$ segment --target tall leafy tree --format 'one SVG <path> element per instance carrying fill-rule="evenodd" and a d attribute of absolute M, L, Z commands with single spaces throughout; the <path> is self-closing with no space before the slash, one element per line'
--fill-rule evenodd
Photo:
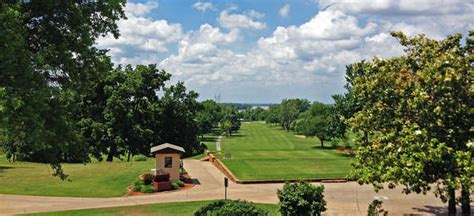
<path fill-rule="evenodd" d="M 207 100 L 200 103 L 200 108 L 198 112 L 197 113 L 196 119 L 198 126 L 200 135 L 201 134 L 210 133 L 215 126 L 216 128 L 223 117 L 224 113 L 223 111 L 224 107 L 223 105 L 219 104 L 212 100 Z"/>
<path fill-rule="evenodd" d="M 199 105 L 197 101 L 198 94 L 193 91 L 187 91 L 186 88 L 182 82 L 178 82 L 177 84 L 164 88 L 164 94 L 161 99 L 158 106 L 159 124 L 159 129 L 158 127 L 160 138 L 159 143 L 154 144 L 160 144 L 166 142 L 172 143 L 183 147 L 186 151 L 186 155 L 191 155 L 199 153 L 203 151 L 198 141 L 198 127 L 195 120 Z"/>
<path fill-rule="evenodd" d="M 469 131 L 472 127 L 473 118 L 472 105 L 473 98 L 472 81 L 474 79 L 472 58 L 473 52 L 472 46 L 462 46 L 460 33 L 438 41 L 427 38 L 422 35 L 415 37 L 408 37 L 401 33 L 392 33 L 406 49 L 406 54 L 399 57 L 383 60 L 376 58 L 353 79 L 353 94 L 360 102 L 361 109 L 350 119 L 351 125 L 354 129 L 370 132 L 370 140 L 360 140 L 352 175 L 361 183 L 372 183 L 376 190 L 383 187 L 382 182 L 389 182 L 389 187 L 403 184 L 405 193 L 415 192 L 424 193 L 430 190 L 435 182 L 435 193 L 444 201 L 448 201 L 450 215 L 454 215 L 456 202 L 455 191 L 459 186 L 463 189 L 461 199 L 463 214 L 470 215 L 469 197 L 470 183 L 473 172 L 472 157 L 474 149 L 467 144 L 472 135 Z"/>
<path fill-rule="evenodd" d="M 124 68 L 120 67 L 111 73 L 107 79 L 104 90 L 106 96 L 105 105 L 103 112 L 103 121 L 104 131 L 100 148 L 107 153 L 107 161 L 112 161 L 114 157 L 119 157 L 125 153 L 128 153 L 128 159 L 131 155 L 138 154 L 147 154 L 153 142 L 161 138 L 156 128 L 159 121 L 157 114 L 160 100 L 157 93 L 164 90 L 165 82 L 169 80 L 171 75 L 162 70 L 158 70 L 155 65 L 151 65 L 147 66 L 139 65 L 134 68 L 129 65 Z"/>
<path fill-rule="evenodd" d="M 220 123 L 221 131 L 226 133 L 231 136 L 233 132 L 235 132 L 239 130 L 241 125 L 240 118 L 236 107 L 230 106 L 224 106 L 224 115 Z"/>
<path fill-rule="evenodd" d="M 284 99 L 279 106 L 279 117 L 280 123 L 283 128 L 288 131 L 290 131 L 292 123 L 297 119 L 300 114 L 308 109 L 310 105 L 309 101 L 305 99 Z"/>
<path fill-rule="evenodd" d="M 331 130 L 331 118 L 332 106 L 324 104 L 319 102 L 315 102 L 307 111 L 301 114 L 299 119 L 296 124 L 296 131 L 306 136 L 316 136 L 320 140 L 321 148 L 324 148 L 324 141 L 329 140 L 333 136 L 333 132 Z"/>
<path fill-rule="evenodd" d="M 101 35 L 112 34 L 117 38 L 118 34 L 117 20 L 124 17 L 123 7 L 126 0 L 106 1 L 16 1 L 12 0 L 0 2 L 0 42 L 1 51 L 0 58 L 0 87 L 5 89 L 4 100 L 5 106 L 1 114 L 1 124 L 5 134 L 4 138 L 1 140 L 8 158 L 14 160 L 28 160 L 51 163 L 57 174 L 62 174 L 58 163 L 62 161 L 83 162 L 88 161 L 87 148 L 84 144 L 78 125 L 81 108 L 78 104 L 82 104 L 93 88 L 97 79 L 102 77 L 100 67 L 104 52 L 94 48 L 95 39 Z"/>

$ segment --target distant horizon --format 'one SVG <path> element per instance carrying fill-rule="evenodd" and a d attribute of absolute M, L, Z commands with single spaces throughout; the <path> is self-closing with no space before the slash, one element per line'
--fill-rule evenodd
<path fill-rule="evenodd" d="M 379 1 L 319 0 L 273 0 L 270 5 L 250 0 L 242 0 L 237 2 L 184 0 L 180 1 L 162 0 L 130 0 L 125 7 L 125 12 L 128 19 L 118 21 L 120 36 L 117 40 L 110 36 L 97 39 L 97 48 L 108 50 L 114 64 L 154 64 L 172 74 L 172 82 L 183 81 L 188 89 L 200 93 L 200 99 L 213 98 L 215 94 L 222 94 L 221 101 L 245 101 L 245 103 L 275 103 L 284 98 L 306 98 L 311 101 L 332 102 L 331 95 L 344 93 L 346 65 L 362 60 L 370 60 L 375 56 L 387 58 L 403 54 L 403 48 L 396 39 L 390 36 L 390 31 L 402 31 L 410 36 L 422 33 L 431 38 L 441 39 L 450 34 L 459 33 L 465 34 L 474 27 L 472 20 L 472 10 L 474 2 L 458 0 L 437 0 L 435 4 L 427 0 L 400 1 L 383 0 Z"/>

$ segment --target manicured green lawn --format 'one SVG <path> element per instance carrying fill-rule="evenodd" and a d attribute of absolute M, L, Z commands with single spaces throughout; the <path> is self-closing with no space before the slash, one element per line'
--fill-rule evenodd
<path fill-rule="evenodd" d="M 46 215 L 50 216 L 55 215 L 59 216 L 62 215 L 78 216 L 99 215 L 157 215 L 161 216 L 188 215 L 193 215 L 193 213 L 201 207 L 211 202 L 212 201 L 197 201 L 195 202 L 165 203 L 148 205 L 130 206 L 125 207 L 103 208 L 98 209 L 78 210 L 70 211 L 54 212 L 34 214 L 35 215 Z M 278 206 L 270 204 L 257 204 L 258 207 L 263 208 L 269 211 L 271 215 L 280 215 L 278 211 Z"/>
<path fill-rule="evenodd" d="M 314 138 L 304 138 L 296 137 L 293 133 L 284 131 L 277 127 L 273 127 L 261 122 L 253 122 L 249 123 L 243 123 L 239 133 L 230 137 L 224 137 L 221 144 L 223 153 L 218 156 L 221 157 L 227 153 L 231 153 L 231 159 L 223 159 L 223 161 L 234 174 L 242 180 L 294 179 L 309 178 L 341 178 L 346 177 L 350 170 L 352 157 L 337 153 L 332 149 L 321 149 L 319 140 Z M 329 142 L 325 143 L 329 146 Z"/>
<path fill-rule="evenodd" d="M 154 160 L 150 159 L 146 161 L 136 162 L 123 162 L 119 161 L 109 162 L 95 162 L 87 164 L 63 164 L 64 172 L 69 175 L 70 181 L 63 181 L 56 177 L 51 176 L 52 171 L 49 165 L 45 164 L 24 162 L 18 162 L 12 163 L 7 161 L 3 155 L 0 155 L 0 193 L 5 194 L 15 194 L 34 195 L 57 196 L 92 197 L 107 197 L 122 196 L 126 194 L 127 190 L 127 186 L 132 184 L 137 178 L 139 174 L 149 172 L 154 166 Z"/>

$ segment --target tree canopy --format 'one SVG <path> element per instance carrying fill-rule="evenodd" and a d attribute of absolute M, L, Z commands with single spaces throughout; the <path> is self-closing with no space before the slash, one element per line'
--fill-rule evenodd
<path fill-rule="evenodd" d="M 108 34 L 119 35 L 116 21 L 125 17 L 123 9 L 126 0 L 100 1 L 93 3 L 84 3 L 76 1 L 30 1 L 26 3 L 17 3 L 20 1 L 2 1 L 0 8 L 0 47 L 1 51 L 0 56 L 0 87 L 5 92 L 2 98 L 4 105 L 1 115 L 1 123 L 4 135 L 1 142 L 8 158 L 15 160 L 30 160 L 51 163 L 56 172 L 61 175 L 59 162 L 63 161 L 80 162 L 87 162 L 89 159 L 83 139 L 80 135 L 78 123 L 81 116 L 82 105 L 86 104 L 96 84 L 96 79 L 104 77 L 103 72 L 110 70 L 109 60 L 104 51 L 98 50 L 94 46 L 97 37 Z"/>
<path fill-rule="evenodd" d="M 324 141 L 329 140 L 333 136 L 333 132 L 331 130 L 331 122 L 332 106 L 324 104 L 319 102 L 315 102 L 307 111 L 301 114 L 299 118 L 296 122 L 295 127 L 295 131 L 306 136 L 316 136 L 320 140 L 321 148 L 324 148 Z"/>
<path fill-rule="evenodd" d="M 432 40 L 421 35 L 414 37 L 408 37 L 399 32 L 392 33 L 406 49 L 406 55 L 388 59 L 375 59 L 369 63 L 355 65 L 358 74 L 353 77 L 352 95 L 360 102 L 360 108 L 349 121 L 353 129 L 369 132 L 370 140 L 360 140 L 354 167 L 353 176 L 361 183 L 371 183 L 378 189 L 383 187 L 382 182 L 390 182 L 390 187 L 403 184 L 405 192 L 427 193 L 435 182 L 435 193 L 443 200 L 449 200 L 449 213 L 455 212 L 455 189 L 462 185 L 462 196 L 463 212 L 468 211 L 470 183 L 473 172 L 472 159 L 473 147 L 466 144 L 472 136 L 470 130 L 474 121 L 472 109 L 473 93 L 472 87 L 473 73 L 473 50 L 469 43 L 463 47 L 460 34 L 449 36 L 443 40 Z"/>

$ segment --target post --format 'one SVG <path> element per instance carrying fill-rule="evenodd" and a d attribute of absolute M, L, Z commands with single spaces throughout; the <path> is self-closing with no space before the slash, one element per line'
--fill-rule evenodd
<path fill-rule="evenodd" d="M 225 200 L 227 200 L 227 192 L 228 182 L 228 178 L 224 177 L 224 181 L 225 191 Z"/>

